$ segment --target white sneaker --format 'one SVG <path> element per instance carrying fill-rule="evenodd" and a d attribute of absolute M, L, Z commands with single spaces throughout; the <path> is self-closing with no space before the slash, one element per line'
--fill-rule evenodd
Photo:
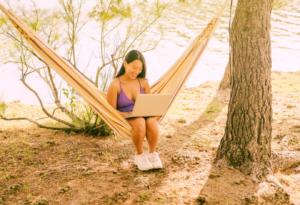
<path fill-rule="evenodd" d="M 137 165 L 140 170 L 144 171 L 148 170 L 153 169 L 153 167 L 149 160 L 148 161 L 147 155 L 146 155 L 143 153 L 139 155 L 135 155 L 134 160 L 135 165 Z"/>
<path fill-rule="evenodd" d="M 163 168 L 162 162 L 161 161 L 159 157 L 157 152 L 152 152 L 154 153 L 150 153 L 148 156 L 149 161 L 150 161 L 153 166 L 154 169 L 159 169 Z"/>

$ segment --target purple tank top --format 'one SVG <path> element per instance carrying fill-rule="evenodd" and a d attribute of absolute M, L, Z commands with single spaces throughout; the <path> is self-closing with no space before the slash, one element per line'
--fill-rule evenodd
<path fill-rule="evenodd" d="M 118 78 L 120 83 L 120 92 L 117 98 L 117 110 L 122 111 L 120 112 L 125 112 L 132 111 L 135 104 L 135 101 L 130 100 L 126 95 L 123 90 L 121 84 L 120 78 Z M 141 94 L 145 94 L 145 92 L 140 83 L 139 79 L 138 79 L 140 86 L 140 88 Z"/>

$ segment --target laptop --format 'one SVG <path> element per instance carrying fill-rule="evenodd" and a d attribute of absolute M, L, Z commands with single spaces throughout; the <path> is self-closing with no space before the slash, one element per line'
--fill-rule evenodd
<path fill-rule="evenodd" d="M 132 115 L 125 118 L 139 117 L 156 116 L 162 116 L 166 114 L 168 110 L 172 98 L 172 94 L 138 94 L 136 99 L 134 109 L 133 107 Z"/>

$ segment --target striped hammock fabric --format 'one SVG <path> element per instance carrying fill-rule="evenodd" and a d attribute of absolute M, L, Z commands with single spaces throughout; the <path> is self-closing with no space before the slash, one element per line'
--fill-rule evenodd
<path fill-rule="evenodd" d="M 102 92 L 79 73 L 75 68 L 62 58 L 43 40 L 41 36 L 31 29 L 11 11 L 6 9 L 1 3 L 0 8 L 14 26 L 22 35 L 26 40 L 45 62 L 69 84 L 73 87 L 76 91 L 94 110 L 116 133 L 126 139 L 131 140 L 131 130 L 132 128 L 128 122 L 112 107 L 107 103 L 106 94 Z M 173 95 L 172 100 L 169 106 L 170 107 L 176 98 L 181 89 L 189 77 L 213 35 L 216 28 L 219 22 L 223 12 L 229 0 L 226 0 L 219 11 L 199 36 L 197 36 L 186 50 L 168 71 L 158 80 L 151 87 L 151 93 L 156 94 L 164 94 L 168 93 Z M 159 120 L 160 123 L 164 117 L 163 115 Z"/>

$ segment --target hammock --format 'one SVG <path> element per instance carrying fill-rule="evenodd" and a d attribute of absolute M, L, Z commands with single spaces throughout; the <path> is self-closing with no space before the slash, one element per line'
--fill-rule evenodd
<path fill-rule="evenodd" d="M 6 9 L 1 3 L 0 8 L 6 15 L 10 21 L 45 62 L 53 69 L 69 84 L 73 87 L 76 91 L 94 110 L 116 133 L 126 139 L 131 140 L 131 131 L 132 127 L 130 125 L 107 101 L 106 94 L 102 92 L 90 82 L 81 75 L 75 68 L 62 58 L 43 40 L 41 36 L 31 29 L 11 11 Z M 151 87 L 151 93 L 156 94 L 169 93 L 173 95 L 169 108 L 176 98 L 179 92 L 187 80 L 207 46 L 219 22 L 223 12 L 229 0 L 225 0 L 225 1 L 220 10 L 206 27 L 201 34 L 197 36 L 186 50 L 168 71 L 158 80 Z M 164 116 L 158 118 L 160 123 L 164 117 Z"/>

